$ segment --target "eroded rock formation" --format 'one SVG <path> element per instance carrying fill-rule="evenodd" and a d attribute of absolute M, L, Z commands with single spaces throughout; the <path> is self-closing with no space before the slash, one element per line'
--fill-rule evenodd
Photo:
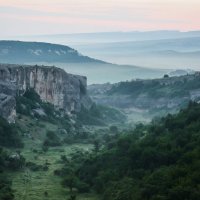
<path fill-rule="evenodd" d="M 16 94 L 23 94 L 27 89 L 33 88 L 40 96 L 43 101 L 48 102 L 52 104 L 59 109 L 63 109 L 66 113 L 77 112 L 81 111 L 81 105 L 88 109 L 91 105 L 91 101 L 87 94 L 87 81 L 86 77 L 76 75 L 68 74 L 64 70 L 55 67 L 37 66 L 13 65 L 0 64 L 0 92 L 1 96 L 0 101 L 0 115 L 8 119 L 10 116 L 14 116 L 14 109 L 10 109 L 16 104 L 12 102 L 12 106 L 5 112 L 3 109 L 2 105 L 5 104 L 5 94 L 7 97 L 6 101 L 8 106 L 11 105 L 10 101 L 14 99 Z"/>

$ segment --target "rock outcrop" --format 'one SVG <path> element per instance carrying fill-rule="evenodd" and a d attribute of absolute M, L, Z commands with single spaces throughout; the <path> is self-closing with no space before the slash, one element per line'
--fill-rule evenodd
<path fill-rule="evenodd" d="M 63 70 L 59 68 L 54 67 L 38 66 L 12 65 L 0 64 L 0 92 L 1 96 L 0 101 L 0 115 L 7 119 L 11 116 L 15 117 L 14 116 L 14 109 L 13 108 L 15 104 L 13 99 L 15 99 L 15 94 L 21 95 L 27 90 L 33 88 L 36 92 L 44 102 L 48 102 L 54 105 L 56 108 L 64 110 L 67 113 L 75 112 L 79 112 L 82 106 L 88 109 L 91 105 L 91 100 L 87 94 L 87 81 L 86 77 L 76 75 L 68 74 Z M 6 109 L 6 113 L 4 110 L 5 107 L 2 105 L 8 105 L 9 109 Z"/>

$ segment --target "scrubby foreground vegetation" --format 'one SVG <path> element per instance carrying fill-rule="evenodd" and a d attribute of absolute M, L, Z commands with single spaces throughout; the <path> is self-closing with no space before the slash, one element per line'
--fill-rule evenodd
<path fill-rule="evenodd" d="M 14 154 L 12 151 L 13 148 L 19 148 L 23 147 L 23 144 L 19 134 L 15 126 L 10 125 L 7 121 L 1 118 L 0 119 L 0 200 L 10 200 L 14 199 L 14 192 L 11 187 L 11 181 L 8 176 L 7 173 L 13 173 L 19 171 L 25 163 L 25 159 L 24 158 L 20 153 L 20 151 L 16 151 Z"/>
<path fill-rule="evenodd" d="M 75 187 L 80 191 L 94 191 L 102 196 L 103 200 L 175 200 L 196 200 L 200 198 L 200 131 L 200 105 L 195 103 L 190 103 L 189 107 L 185 110 L 181 110 L 179 114 L 173 116 L 169 115 L 162 119 L 145 126 L 140 124 L 134 130 L 129 133 L 125 133 L 118 138 L 107 143 L 104 148 L 89 155 L 79 155 L 79 159 L 75 159 L 71 164 L 73 166 L 71 172 L 68 168 L 69 164 L 65 165 L 65 172 L 68 172 L 62 182 L 70 188 Z M 80 183 L 83 188 L 80 188 Z"/>
<path fill-rule="evenodd" d="M 98 199 L 109 200 L 199 200 L 200 194 L 200 104 L 192 102 L 188 105 L 187 109 L 181 110 L 177 115 L 169 115 L 160 119 L 153 120 L 149 125 L 137 124 L 133 130 L 123 130 L 124 116 L 111 108 L 99 107 L 95 105 L 88 111 L 83 109 L 82 112 L 72 118 L 65 116 L 63 110 L 56 110 L 51 104 L 47 104 L 41 101 L 34 91 L 28 91 L 22 97 L 18 97 L 17 102 L 17 110 L 18 116 L 15 125 L 8 124 L 4 119 L 0 119 L 0 200 L 10 200 L 14 199 L 19 200 L 40 200 L 44 199 L 55 200 L 65 199 L 74 200 L 98 200 Z M 122 121 L 118 120 L 118 125 L 112 123 L 119 118 L 123 119 Z"/>
<path fill-rule="evenodd" d="M 70 116 L 66 115 L 64 111 L 56 109 L 53 105 L 41 101 L 40 97 L 32 90 L 27 90 L 23 96 L 18 96 L 16 105 L 17 115 L 15 124 L 10 124 L 4 119 L 0 118 L 0 200 L 10 200 L 14 199 L 19 200 L 23 199 L 32 200 L 40 200 L 46 198 L 54 200 L 59 199 L 66 199 L 70 198 L 70 192 L 67 186 L 62 185 L 62 177 L 58 176 L 57 172 L 62 168 L 66 161 L 79 152 L 89 153 L 95 149 L 99 149 L 102 144 L 109 138 L 109 134 L 114 135 L 113 129 L 118 131 L 117 126 L 111 126 L 109 130 L 109 124 L 115 122 L 121 123 L 126 118 L 119 112 L 111 108 L 101 107 L 93 105 L 90 110 L 82 109 L 81 113 L 74 113 Z M 78 195 L 76 199 L 98 199 L 98 195 L 91 193 Z M 118 116 L 119 121 L 116 120 Z"/>

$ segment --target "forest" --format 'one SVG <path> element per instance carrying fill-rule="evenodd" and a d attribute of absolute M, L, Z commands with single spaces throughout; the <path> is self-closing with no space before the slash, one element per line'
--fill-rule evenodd
<path fill-rule="evenodd" d="M 157 121 L 153 121 L 148 125 L 138 124 L 135 129 L 127 133 L 120 134 L 118 138 L 112 139 L 107 142 L 101 150 L 96 146 L 95 151 L 89 155 L 81 153 L 72 158 L 70 163 L 65 164 L 60 173 L 63 178 L 63 184 L 72 189 L 77 187 L 79 192 L 87 192 L 92 189 L 97 193 L 102 195 L 102 199 L 107 200 L 189 200 L 187 199 L 196 200 L 200 198 L 200 173 L 199 169 L 200 165 L 200 105 L 196 103 L 190 102 L 188 108 L 180 111 L 177 115 L 170 115 Z"/>
<path fill-rule="evenodd" d="M 17 106 L 18 118 L 15 124 L 10 124 L 4 119 L 0 118 L 0 177 L 1 181 L 0 186 L 0 200 L 11 200 L 15 198 L 16 191 L 12 188 L 12 181 L 20 181 L 18 189 L 23 190 L 23 179 L 17 180 L 14 175 L 24 174 L 27 183 L 32 180 L 27 179 L 26 174 L 28 169 L 28 174 L 36 175 L 48 173 L 50 177 L 56 180 L 58 189 L 63 188 L 65 192 L 60 197 L 66 196 L 69 200 L 82 199 L 84 195 L 92 195 L 92 199 L 117 200 L 197 200 L 200 196 L 200 104 L 191 101 L 187 108 L 183 109 L 178 113 L 173 115 L 169 114 L 165 117 L 153 119 L 151 123 L 145 125 L 140 123 L 136 124 L 134 128 L 124 129 L 122 121 L 126 119 L 116 111 L 111 109 L 102 108 L 95 105 L 88 111 L 84 110 L 77 116 L 77 124 L 72 124 L 70 119 L 62 116 L 62 111 L 56 111 L 51 104 L 43 103 L 35 92 L 31 90 L 26 92 L 23 96 L 17 98 Z M 112 115 L 117 116 L 122 119 L 118 125 L 112 125 L 108 128 L 104 125 Z M 44 110 L 48 115 L 39 115 L 37 112 L 33 114 L 33 110 L 39 108 Z M 102 128 L 97 129 L 87 130 L 83 128 L 89 124 L 89 128 L 93 124 Z M 42 191 L 44 197 L 52 199 L 49 195 L 50 191 L 47 188 Z M 75 150 L 70 150 L 76 143 L 78 146 L 85 145 L 83 148 L 75 148 Z M 102 120 L 106 113 L 109 114 L 105 121 Z M 18 195 L 17 200 L 23 197 Z M 30 199 L 26 195 L 24 199 Z M 115 116 L 112 120 L 116 121 Z M 53 127 L 49 129 L 46 127 Z"/>

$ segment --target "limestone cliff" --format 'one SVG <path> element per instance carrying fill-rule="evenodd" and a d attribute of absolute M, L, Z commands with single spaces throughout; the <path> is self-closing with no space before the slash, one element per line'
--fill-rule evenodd
<path fill-rule="evenodd" d="M 76 75 L 68 74 L 63 70 L 59 68 L 54 67 L 38 66 L 12 65 L 0 64 L 0 94 L 9 96 L 12 100 L 16 93 L 22 95 L 27 89 L 33 88 L 40 96 L 43 101 L 48 102 L 52 104 L 56 107 L 63 110 L 67 113 L 76 112 L 80 112 L 82 106 L 89 108 L 91 104 L 91 101 L 87 94 L 87 81 L 86 77 Z M 9 118 L 14 113 L 13 109 L 7 113 L 1 110 L 0 111 L 1 116 Z M 13 92 L 9 93 L 6 88 L 3 91 L 3 83 L 10 87 Z"/>

